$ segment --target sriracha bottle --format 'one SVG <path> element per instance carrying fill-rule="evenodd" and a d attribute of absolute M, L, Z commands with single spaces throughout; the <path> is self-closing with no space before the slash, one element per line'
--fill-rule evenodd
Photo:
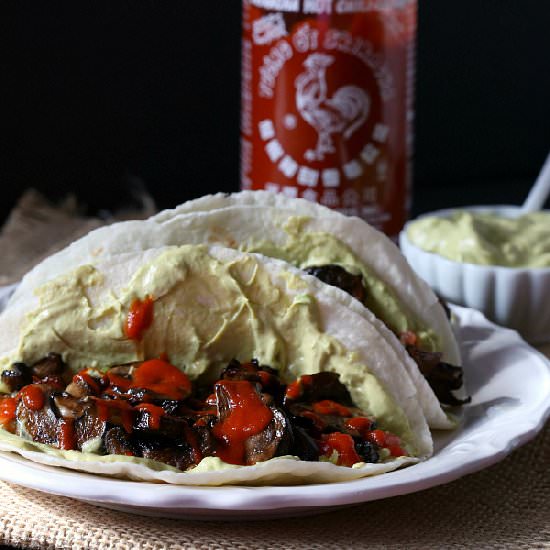
<path fill-rule="evenodd" d="M 414 61 L 417 0 L 243 0 L 241 158 L 241 188 L 246 189 L 266 189 L 317 202 L 350 215 L 360 216 L 392 236 L 396 236 L 408 216 Z"/>

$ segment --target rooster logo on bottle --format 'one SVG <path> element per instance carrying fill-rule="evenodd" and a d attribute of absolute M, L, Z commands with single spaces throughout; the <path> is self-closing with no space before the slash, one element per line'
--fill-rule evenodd
<path fill-rule="evenodd" d="M 332 134 L 341 134 L 346 140 L 366 122 L 369 114 L 371 101 L 365 90 L 353 85 L 343 86 L 334 91 L 331 97 L 328 97 L 328 90 L 326 74 L 327 68 L 333 63 L 335 58 L 331 55 L 315 53 L 308 56 L 303 64 L 306 69 L 296 79 L 296 106 L 301 117 L 317 132 L 318 136 L 316 147 L 305 152 L 304 157 L 309 161 L 323 161 L 326 154 L 334 153 L 335 149 Z"/>

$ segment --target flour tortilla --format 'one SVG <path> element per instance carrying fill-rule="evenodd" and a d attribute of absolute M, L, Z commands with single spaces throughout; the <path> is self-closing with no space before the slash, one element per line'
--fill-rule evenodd
<path fill-rule="evenodd" d="M 205 247 L 206 253 L 220 262 L 229 263 L 252 258 L 268 277 L 272 285 L 289 297 L 302 295 L 305 287 L 316 302 L 322 330 L 349 351 L 355 353 L 362 365 L 368 365 L 368 371 L 376 377 L 408 419 L 413 440 L 408 442 L 417 449 L 417 456 L 393 460 L 379 464 L 367 464 L 352 468 L 339 467 L 332 464 L 303 462 L 281 457 L 252 467 L 238 467 L 228 466 L 223 470 L 212 469 L 213 459 L 208 459 L 192 472 L 182 473 L 155 462 L 127 457 L 103 457 L 75 452 L 62 452 L 0 432 L 0 450 L 16 452 L 33 461 L 84 471 L 134 479 L 182 484 L 216 485 L 229 484 L 285 484 L 340 481 L 385 472 L 428 457 L 433 451 L 431 436 L 418 400 L 416 388 L 410 379 L 404 364 L 382 334 L 386 328 L 376 319 L 368 320 L 350 307 L 350 297 L 339 289 L 328 286 L 285 263 L 258 255 L 249 255 L 218 246 Z M 102 276 L 102 282 L 84 290 L 90 306 L 97 307 L 109 296 L 119 296 L 135 272 L 171 248 L 165 247 L 142 252 L 122 254 L 106 260 L 94 263 L 94 267 Z M 19 341 L 17 331 L 7 330 L 10 324 L 20 327 L 26 315 L 42 315 L 37 297 L 31 294 L 22 297 L 16 306 L 9 306 L 0 316 L 0 332 L 3 349 L 10 361 L 17 359 Z M 354 393 L 362 374 L 359 370 L 349 374 L 349 388 L 357 405 L 361 406 L 362 396 Z M 176 304 L 182 307 L 194 307 L 189 304 Z M 231 357 L 216 358 L 229 361 Z"/>
<path fill-rule="evenodd" d="M 148 219 L 161 223 L 182 214 L 193 212 L 208 211 L 234 206 L 249 206 L 270 207 L 294 210 L 301 215 L 309 215 L 313 217 L 338 216 L 342 215 L 322 205 L 300 198 L 292 198 L 280 193 L 260 190 L 256 191 L 243 191 L 231 194 L 219 193 L 205 196 L 183 203 L 172 209 L 166 209 Z"/>
<path fill-rule="evenodd" d="M 453 364 L 461 364 L 459 349 L 449 322 L 436 296 L 426 283 L 413 272 L 403 255 L 387 237 L 358 218 L 348 217 L 305 200 L 295 200 L 265 192 L 244 192 L 228 196 L 220 194 L 191 201 L 173 210 L 163 212 L 146 221 L 128 221 L 95 230 L 37 266 L 25 277 L 10 303 L 16 304 L 20 296 L 28 294 L 32 289 L 73 266 L 113 257 L 131 251 L 139 252 L 160 246 L 186 244 L 217 243 L 234 248 L 248 248 L 253 241 L 268 240 L 276 247 L 284 244 L 288 236 L 285 226 L 292 217 L 304 218 L 302 231 L 328 233 L 336 237 L 366 265 L 374 276 L 383 282 L 400 304 L 402 310 L 435 333 L 442 346 L 443 360 Z M 416 386 L 423 409 L 430 426 L 436 429 L 452 429 L 457 424 L 446 413 L 414 362 L 391 332 L 386 330 L 383 336 L 396 351 Z M 350 300 L 350 307 L 370 321 L 373 314 L 354 300 Z"/>

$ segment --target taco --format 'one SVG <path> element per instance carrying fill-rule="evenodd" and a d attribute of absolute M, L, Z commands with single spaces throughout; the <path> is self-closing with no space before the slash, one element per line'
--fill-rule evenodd
<path fill-rule="evenodd" d="M 444 309 L 428 285 L 415 274 L 397 248 L 387 237 L 358 218 L 351 218 L 307 201 L 264 192 L 243 192 L 228 196 L 221 194 L 194 200 L 159 214 L 144 222 L 125 222 L 95 231 L 39 265 L 25 277 L 12 302 L 40 282 L 56 275 L 68 265 L 74 265 L 97 258 L 113 257 L 128 250 L 139 251 L 159 246 L 192 243 L 216 243 L 285 260 L 352 294 L 364 307 L 353 304 L 357 312 L 370 318 L 369 310 L 386 325 L 401 343 L 389 334 L 388 339 L 407 367 L 409 375 L 415 383 L 424 412 L 431 428 L 452 428 L 457 424 L 448 413 L 447 407 L 462 404 L 462 399 L 453 392 L 462 388 L 462 373 L 459 349 Z"/>
<path fill-rule="evenodd" d="M 403 362 L 387 340 L 388 329 L 379 321 L 354 312 L 352 297 L 281 261 L 217 246 L 183 245 L 115 255 L 110 258 L 81 265 L 46 282 L 11 305 L 0 315 L 1 344 L 0 372 L 4 397 L 0 398 L 0 450 L 16 452 L 34 461 L 90 472 L 141 480 L 200 485 L 323 482 L 351 479 L 385 472 L 421 460 L 432 454 L 432 441 L 416 392 Z"/>

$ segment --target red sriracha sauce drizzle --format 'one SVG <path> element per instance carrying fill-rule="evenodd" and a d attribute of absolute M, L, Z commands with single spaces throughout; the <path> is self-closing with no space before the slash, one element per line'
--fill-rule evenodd
<path fill-rule="evenodd" d="M 302 395 L 303 391 L 303 386 L 311 385 L 312 381 L 312 375 L 303 375 L 295 381 L 289 384 L 286 389 L 285 394 L 286 399 L 292 400 L 296 400 Z"/>
<path fill-rule="evenodd" d="M 76 445 L 76 436 L 74 428 L 74 419 L 64 419 L 59 422 L 57 428 L 58 448 L 62 450 L 71 450 L 75 449 Z"/>
<path fill-rule="evenodd" d="M 366 433 L 371 430 L 371 426 L 373 425 L 373 421 L 365 417 L 354 417 L 346 420 L 344 424 L 346 428 L 351 429 L 356 431 L 364 438 Z"/>
<path fill-rule="evenodd" d="M 362 461 L 362 460 L 355 450 L 355 446 L 353 438 L 350 435 L 338 432 L 334 432 L 329 434 L 323 435 L 320 444 L 320 450 L 323 455 L 330 457 L 334 449 L 338 454 L 338 465 L 351 467 L 354 464 Z"/>
<path fill-rule="evenodd" d="M 402 448 L 400 438 L 397 436 L 379 429 L 374 429 L 376 430 L 367 431 L 364 436 L 366 440 L 376 444 L 381 448 L 387 448 L 392 456 L 397 457 L 406 455 L 406 452 Z"/>
<path fill-rule="evenodd" d="M 16 419 L 17 397 L 6 397 L 4 398 L 0 398 L 0 425 L 6 426 Z"/>
<path fill-rule="evenodd" d="M 106 422 L 110 420 L 113 414 L 119 413 L 121 422 L 124 429 L 127 433 L 131 433 L 133 429 L 134 409 L 127 401 L 118 399 L 97 399 L 96 401 L 98 416 L 102 422 Z"/>
<path fill-rule="evenodd" d="M 110 385 L 117 386 L 121 391 L 126 392 L 132 388 L 145 389 L 173 400 L 183 400 L 191 394 L 191 382 L 187 376 L 173 365 L 168 362 L 165 353 L 162 359 L 154 359 L 142 362 L 133 372 L 131 380 L 110 372 L 106 375 Z M 133 426 L 134 414 L 137 409 L 145 409 L 149 414 L 148 423 L 150 429 L 159 429 L 161 418 L 166 414 L 162 407 L 147 403 L 143 403 L 133 408 L 125 399 L 96 399 L 100 421 L 107 421 L 111 419 L 111 415 L 119 413 L 125 432 L 131 433 Z M 105 393 L 114 395 L 108 387 Z"/>
<path fill-rule="evenodd" d="M 41 388 L 35 385 L 27 385 L 21 389 L 19 394 L 25 405 L 29 410 L 37 411 L 43 408 L 45 401 L 44 393 L 42 392 Z"/>
<path fill-rule="evenodd" d="M 137 298 L 132 301 L 124 327 L 126 336 L 132 340 L 141 341 L 143 334 L 152 324 L 154 315 L 154 301 L 151 296 L 147 296 L 143 301 Z"/>
<path fill-rule="evenodd" d="M 224 420 L 215 425 L 212 431 L 219 443 L 219 445 L 214 454 L 226 463 L 241 465 L 245 464 L 244 456 L 245 452 L 244 441 L 250 437 L 259 433 L 266 428 L 273 418 L 273 413 L 262 401 L 254 387 L 250 382 L 242 380 L 236 381 L 223 380 L 216 383 L 216 387 L 223 386 L 228 399 L 230 411 Z"/>
<path fill-rule="evenodd" d="M 165 360 L 161 359 L 153 359 L 141 363 L 134 371 L 132 377 L 132 382 L 130 387 L 147 389 L 175 400 L 182 400 L 189 396 L 191 392 L 191 383 L 188 377 L 176 367 Z"/>
<path fill-rule="evenodd" d="M 338 403 L 331 400 L 326 399 L 315 403 L 313 403 L 312 407 L 315 412 L 320 414 L 327 415 L 331 415 L 343 417 L 350 417 L 352 414 L 350 410 L 346 407 Z"/>
<path fill-rule="evenodd" d="M 401 342 L 403 345 L 407 345 L 416 346 L 418 342 L 418 337 L 416 333 L 412 331 L 407 330 L 407 331 L 402 332 L 399 334 L 399 338 Z"/>

